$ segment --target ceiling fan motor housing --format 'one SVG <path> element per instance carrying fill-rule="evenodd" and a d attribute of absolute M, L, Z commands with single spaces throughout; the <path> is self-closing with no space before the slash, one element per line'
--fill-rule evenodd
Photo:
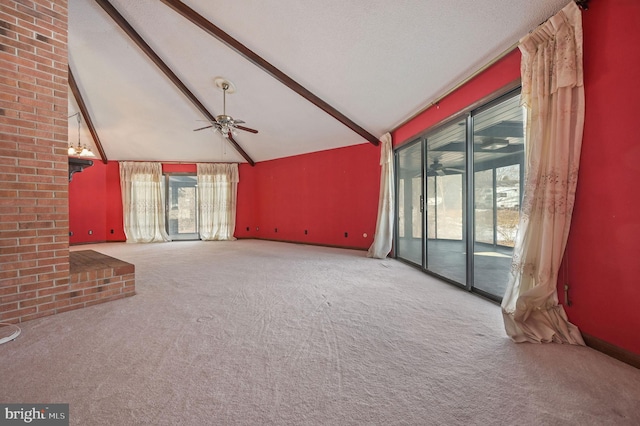
<path fill-rule="evenodd" d="M 222 124 L 230 124 L 234 121 L 232 117 L 228 115 L 222 114 L 223 115 L 218 115 L 216 118 L 217 121 Z"/>

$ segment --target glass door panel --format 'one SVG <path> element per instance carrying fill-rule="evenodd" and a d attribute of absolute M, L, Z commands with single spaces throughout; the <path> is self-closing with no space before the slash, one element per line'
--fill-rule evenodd
<path fill-rule="evenodd" d="M 167 231 L 172 240 L 180 240 L 199 239 L 198 218 L 197 187 L 197 177 L 189 175 L 167 175 Z"/>
<path fill-rule="evenodd" d="M 495 218 L 494 217 L 494 178 L 492 170 L 483 170 L 485 171 L 475 172 L 474 177 L 475 188 L 474 197 L 475 207 L 474 211 L 475 217 L 475 238 L 477 242 L 493 245 L 494 241 Z"/>
<path fill-rule="evenodd" d="M 475 225 L 473 287 L 496 299 L 502 298 L 506 289 L 518 221 L 523 170 L 524 166 L 524 135 L 523 112 L 518 95 L 489 107 L 474 115 L 473 151 L 474 183 L 474 198 L 475 202 L 474 215 Z"/>
<path fill-rule="evenodd" d="M 427 201 L 426 206 L 427 228 L 427 239 L 436 239 L 437 221 L 436 211 L 438 203 L 438 200 L 436 188 L 436 176 L 428 176 L 426 180 L 426 185 Z"/>
<path fill-rule="evenodd" d="M 428 231 L 427 248 L 427 270 L 464 285 L 466 281 L 466 254 L 464 233 L 465 225 L 465 208 L 464 193 L 466 165 L 465 161 L 466 139 L 465 120 L 461 120 L 437 131 L 427 138 L 426 160 L 427 186 L 427 227 Z"/>
<path fill-rule="evenodd" d="M 513 164 L 513 165 L 501 167 L 496 169 L 496 233 L 497 245 L 505 247 L 514 247 L 517 228 L 519 221 L 520 193 L 520 164 Z"/>
<path fill-rule="evenodd" d="M 397 156 L 397 174 L 398 178 L 397 191 L 397 216 L 398 220 L 396 256 L 422 266 L 423 260 L 423 252 L 422 245 L 423 232 L 422 225 L 423 221 L 422 214 L 422 147 L 421 143 L 416 143 L 398 151 Z"/>

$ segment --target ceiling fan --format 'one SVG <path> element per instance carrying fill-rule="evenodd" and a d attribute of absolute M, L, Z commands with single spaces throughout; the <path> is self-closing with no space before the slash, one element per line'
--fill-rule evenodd
<path fill-rule="evenodd" d="M 440 164 L 439 158 L 434 158 L 433 163 L 428 167 L 427 172 L 427 176 L 441 176 L 453 174 L 459 174 L 464 173 L 464 170 L 454 168 L 446 167 L 441 163 Z"/>
<path fill-rule="evenodd" d="M 229 81 L 223 78 L 219 77 L 214 80 L 215 85 L 223 91 L 223 114 L 216 116 L 215 121 L 211 121 L 211 124 L 194 130 L 194 131 L 198 131 L 206 129 L 213 128 L 226 138 L 229 138 L 231 134 L 236 135 L 235 129 L 241 130 L 252 133 L 257 134 L 257 130 L 240 125 L 241 124 L 246 123 L 242 120 L 237 120 L 226 114 L 226 96 L 227 92 L 231 94 L 235 92 L 235 86 Z"/>

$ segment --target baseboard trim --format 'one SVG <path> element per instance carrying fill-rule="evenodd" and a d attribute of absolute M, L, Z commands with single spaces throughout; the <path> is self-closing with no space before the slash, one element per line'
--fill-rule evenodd
<path fill-rule="evenodd" d="M 250 240 L 248 239 L 258 240 L 278 242 L 296 244 L 315 246 L 334 248 L 343 249 L 357 250 L 362 251 L 366 251 L 369 249 L 367 248 L 348 246 L 335 245 L 327 244 L 310 242 L 302 241 L 297 241 L 276 239 L 256 237 L 236 237 L 238 240 L 243 239 Z"/>
<path fill-rule="evenodd" d="M 634 353 L 598 338 L 582 332 L 582 335 L 586 345 L 596 350 L 634 367 L 640 369 L 640 355 Z"/>
<path fill-rule="evenodd" d="M 69 246 L 78 246 L 96 244 L 100 244 L 108 242 L 105 240 L 98 240 L 96 241 L 79 242 L 69 243 Z"/>

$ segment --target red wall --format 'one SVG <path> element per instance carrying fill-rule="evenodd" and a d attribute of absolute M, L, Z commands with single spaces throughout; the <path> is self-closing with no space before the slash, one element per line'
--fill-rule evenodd
<path fill-rule="evenodd" d="M 239 238 L 259 238 L 367 249 L 373 241 L 377 212 L 380 173 L 379 158 L 380 148 L 369 144 L 354 146 L 258 163 L 253 167 L 241 163 L 239 170 L 237 221 L 235 235 Z M 106 165 L 95 159 L 94 165 L 75 175 L 69 187 L 70 229 L 73 234 L 70 238 L 71 244 L 126 240 L 123 228 L 122 205 L 118 162 L 110 162 Z M 196 164 L 163 164 L 163 173 L 196 173 Z"/>
<path fill-rule="evenodd" d="M 583 12 L 586 116 L 579 178 L 572 223 L 564 265 L 558 287 L 560 301 L 564 302 L 564 281 L 569 278 L 571 307 L 564 305 L 569 318 L 583 332 L 640 355 L 640 287 L 637 283 L 640 272 L 638 243 L 640 238 L 640 197 L 635 196 L 640 176 L 640 143 L 637 133 L 635 104 L 640 95 L 636 80 L 640 73 L 640 57 L 637 46 L 640 36 L 640 3 L 636 0 L 618 0 L 606 2 L 592 2 L 588 11 Z M 396 144 L 410 141 L 415 135 L 465 108 L 519 77 L 520 53 L 516 50 L 485 72 L 396 131 L 393 136 Z"/>
<path fill-rule="evenodd" d="M 571 307 L 565 307 L 572 321 L 585 332 L 640 355 L 640 262 L 638 258 L 640 239 L 640 199 L 637 195 L 640 178 L 640 140 L 638 136 L 636 103 L 640 95 L 637 79 L 640 74 L 640 52 L 638 45 L 640 38 L 640 3 L 636 0 L 592 1 L 589 10 L 583 14 L 586 115 L 577 194 L 567 252 Z"/>
<path fill-rule="evenodd" d="M 106 170 L 107 166 L 98 160 L 94 160 L 94 165 L 74 174 L 69 185 L 69 228 L 70 234 L 69 239 L 70 243 L 102 242 L 106 240 L 106 218 L 107 214 L 106 179 Z"/>
<path fill-rule="evenodd" d="M 197 173 L 197 168 L 196 164 L 173 164 L 163 164 L 162 169 L 163 173 L 193 173 L 193 174 Z"/>
<path fill-rule="evenodd" d="M 113 161 L 108 163 L 105 172 L 106 176 L 105 180 L 106 188 L 106 218 L 105 229 L 107 241 L 126 241 L 126 236 L 124 232 L 123 221 L 123 211 L 122 198 L 120 186 L 120 181 L 119 166 L 117 162 Z"/>
<path fill-rule="evenodd" d="M 367 249 L 372 243 L 375 229 L 379 192 L 380 167 L 379 162 L 380 148 L 367 143 L 353 146 L 257 163 L 255 167 L 241 165 L 238 192 L 238 211 L 235 235 L 239 238 L 259 238 Z"/>
<path fill-rule="evenodd" d="M 94 160 L 94 164 L 80 172 L 74 174 L 72 180 L 69 184 L 69 229 L 74 234 L 69 236 L 70 244 L 88 243 L 110 241 L 125 241 L 126 239 L 123 228 L 123 217 L 119 173 L 119 167 L 117 162 L 110 162 L 106 165 L 99 160 Z"/>

